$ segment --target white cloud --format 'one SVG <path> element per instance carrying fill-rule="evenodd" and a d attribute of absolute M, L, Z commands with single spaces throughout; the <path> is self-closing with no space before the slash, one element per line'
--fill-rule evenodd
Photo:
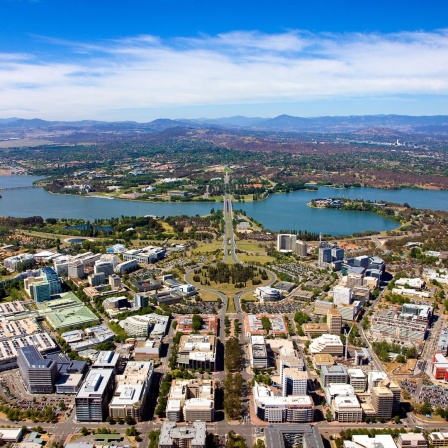
<path fill-rule="evenodd" d="M 104 118 L 111 109 L 122 119 L 144 119 L 144 109 L 235 104 L 246 104 L 315 101 L 322 99 L 373 98 L 403 95 L 432 95 L 440 97 L 448 95 L 448 30 L 430 32 L 398 33 L 385 35 L 375 34 L 312 34 L 308 32 L 292 31 L 274 35 L 241 31 L 218 35 L 164 40 L 154 36 L 137 36 L 106 42 L 76 42 L 59 39 L 36 37 L 45 50 L 38 54 L 0 53 L 0 101 L 3 117 L 18 110 L 26 111 L 21 116 L 38 116 L 55 119 Z M 139 109 L 139 117 L 129 115 L 130 111 Z M 123 114 L 116 113 L 117 109 L 123 109 Z"/>

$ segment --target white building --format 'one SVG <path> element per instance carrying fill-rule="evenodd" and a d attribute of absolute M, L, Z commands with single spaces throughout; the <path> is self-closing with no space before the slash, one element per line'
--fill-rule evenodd
<path fill-rule="evenodd" d="M 292 234 L 279 234 L 277 238 L 277 250 L 281 252 L 292 252 L 295 248 L 296 243 L 297 239 L 297 236 Z"/>
<path fill-rule="evenodd" d="M 273 301 L 281 299 L 282 295 L 282 291 L 278 289 L 269 287 L 267 286 L 260 286 L 262 287 L 257 287 L 254 293 L 255 297 L 256 297 L 262 301 Z"/>
<path fill-rule="evenodd" d="M 113 419 L 121 418 L 123 419 L 130 415 L 136 422 L 141 420 L 143 411 L 150 388 L 154 369 L 154 361 L 144 362 L 129 361 L 122 375 L 116 376 L 116 388 L 112 399 L 109 405 L 109 414 Z"/>
<path fill-rule="evenodd" d="M 262 420 L 273 423 L 281 423 L 285 422 L 294 423 L 304 423 L 313 421 L 313 404 L 310 396 L 306 395 L 302 396 L 289 396 L 287 397 L 277 396 L 267 387 L 261 386 L 255 383 L 253 390 L 254 407 L 258 417 Z"/>
<path fill-rule="evenodd" d="M 129 336 L 148 336 L 149 334 L 154 335 L 158 334 L 165 335 L 166 333 L 169 320 L 169 316 L 164 316 L 156 314 L 148 314 L 139 316 L 137 315 L 128 317 L 124 320 L 120 321 L 119 325 L 122 327 Z"/>
<path fill-rule="evenodd" d="M 313 339 L 309 347 L 311 354 L 330 354 L 336 356 L 342 356 L 344 352 L 344 347 L 342 342 L 339 336 L 337 335 L 324 334 L 314 339 Z"/>
<path fill-rule="evenodd" d="M 333 303 L 337 305 L 340 304 L 345 304 L 349 305 L 351 304 L 352 296 L 352 292 L 351 288 L 349 288 L 342 286 L 335 286 L 333 289 Z"/>

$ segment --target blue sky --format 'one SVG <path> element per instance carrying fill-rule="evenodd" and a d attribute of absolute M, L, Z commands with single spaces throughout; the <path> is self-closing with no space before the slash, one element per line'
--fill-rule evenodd
<path fill-rule="evenodd" d="M 189 118 L 240 115 L 269 117 L 284 113 L 299 116 L 378 114 L 396 113 L 415 115 L 448 114 L 448 2 L 439 0 L 422 1 L 382 0 L 257 0 L 160 0 L 0 0 L 0 118 L 13 116 L 59 120 L 92 119 L 149 121 L 156 118 Z"/>

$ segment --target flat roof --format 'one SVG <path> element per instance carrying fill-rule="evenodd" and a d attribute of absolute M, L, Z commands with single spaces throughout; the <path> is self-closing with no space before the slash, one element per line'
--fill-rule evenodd
<path fill-rule="evenodd" d="M 92 368 L 89 373 L 84 382 L 77 395 L 77 398 L 89 398 L 91 395 L 102 396 L 113 374 L 114 373 L 112 369 L 100 369 Z"/>

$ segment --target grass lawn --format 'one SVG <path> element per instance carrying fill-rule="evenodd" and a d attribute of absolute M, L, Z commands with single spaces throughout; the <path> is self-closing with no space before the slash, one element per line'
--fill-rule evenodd
<path fill-rule="evenodd" d="M 228 299 L 228 303 L 227 310 L 226 312 L 230 314 L 236 313 L 236 310 L 234 300 L 234 295 L 227 295 Z"/>
<path fill-rule="evenodd" d="M 204 302 L 214 302 L 218 301 L 219 297 L 218 295 L 212 292 L 204 290 L 200 290 L 199 292 L 201 297 Z"/>
<path fill-rule="evenodd" d="M 174 231 L 173 227 L 169 225 L 169 224 L 164 221 L 161 221 L 160 223 L 163 227 L 166 232 L 174 232 Z"/>
<path fill-rule="evenodd" d="M 273 258 L 269 256 L 265 255 L 264 256 L 260 255 L 255 255 L 237 254 L 238 260 L 242 262 L 258 262 L 263 264 L 265 263 L 272 262 Z"/>
<path fill-rule="evenodd" d="M 257 300 L 254 296 L 253 291 L 251 291 L 246 293 L 241 296 L 241 300 L 245 300 L 247 302 L 257 302 Z"/>
<path fill-rule="evenodd" d="M 222 249 L 223 243 L 222 241 L 214 241 L 210 243 L 204 243 L 198 242 L 198 244 L 197 248 L 193 249 L 192 248 L 192 253 L 197 254 L 203 252 L 214 252 L 214 251 Z"/>

